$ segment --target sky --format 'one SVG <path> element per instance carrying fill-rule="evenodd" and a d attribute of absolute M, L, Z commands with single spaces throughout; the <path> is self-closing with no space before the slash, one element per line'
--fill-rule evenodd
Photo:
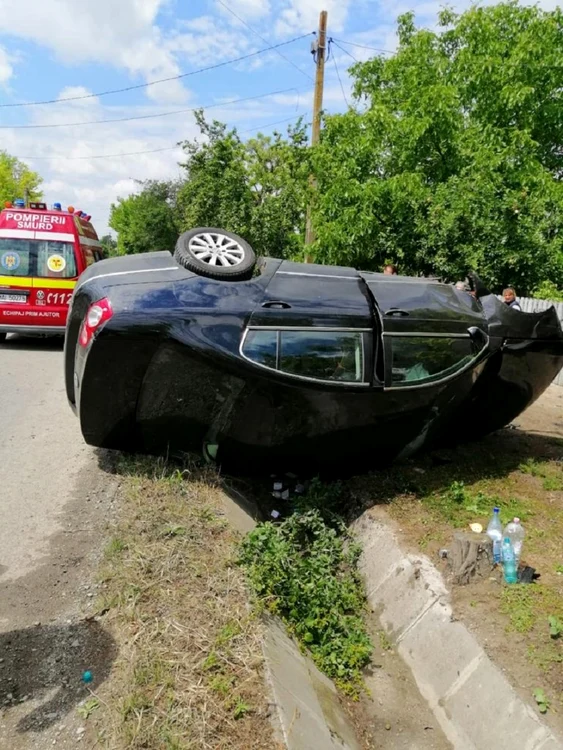
<path fill-rule="evenodd" d="M 192 110 L 203 106 L 209 117 L 235 126 L 243 137 L 286 127 L 302 114 L 310 122 L 315 64 L 310 52 L 321 9 L 328 10 L 328 35 L 335 40 L 326 70 L 324 109 L 330 112 L 343 111 L 350 100 L 350 81 L 346 69 L 356 60 L 364 60 L 377 53 L 367 47 L 392 52 L 396 46 L 396 17 L 405 11 L 414 10 L 418 26 L 434 27 L 442 3 L 429 0 L 169 0 L 89 0 L 79 3 L 69 0 L 27 0 L 23 2 L 0 0 L 0 148 L 19 158 L 44 177 L 43 194 L 49 205 L 56 201 L 89 212 L 100 235 L 106 234 L 111 203 L 138 190 L 138 180 L 180 177 L 183 153 L 177 143 L 198 136 Z M 469 5 L 462 0 L 452 5 L 458 11 Z M 105 92 L 127 88 L 131 90 L 101 95 Z"/>

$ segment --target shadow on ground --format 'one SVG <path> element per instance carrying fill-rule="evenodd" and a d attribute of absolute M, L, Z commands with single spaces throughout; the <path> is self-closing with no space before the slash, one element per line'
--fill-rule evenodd
<path fill-rule="evenodd" d="M 42 702 L 19 720 L 16 730 L 21 733 L 41 731 L 58 721 L 89 694 L 88 687 L 94 690 L 107 679 L 113 662 L 117 655 L 117 646 L 107 631 L 97 621 L 85 621 L 75 624 L 56 626 L 39 626 L 0 634 L 0 703 L 6 712 L 17 708 L 20 715 L 28 702 Z M 82 680 L 85 670 L 91 671 L 94 679 L 87 688 Z"/>
<path fill-rule="evenodd" d="M 418 497 L 447 490 L 453 482 L 473 483 L 485 479 L 498 479 L 507 476 L 529 460 L 561 459 L 563 455 L 563 439 L 550 435 L 509 427 L 498 431 L 478 440 L 467 442 L 448 448 L 438 448 L 425 451 L 406 461 L 378 468 L 366 473 L 356 473 L 345 462 L 340 466 L 333 466 L 330 474 L 319 477 L 327 483 L 345 480 L 341 508 L 333 508 L 351 522 L 371 506 L 388 503 L 399 494 L 411 494 Z M 289 502 L 272 498 L 273 482 L 282 480 L 292 496 L 296 485 L 312 477 L 302 473 L 298 478 L 282 471 L 274 477 L 265 475 L 258 464 L 255 476 L 219 475 L 223 490 L 244 510 L 256 520 L 266 520 L 274 508 L 284 515 L 291 510 Z M 121 475 L 169 476 L 180 471 L 187 477 L 192 473 L 200 478 L 205 471 L 218 476 L 196 456 L 188 456 L 181 459 L 129 455 L 113 451 L 98 450 L 99 467 L 109 473 Z"/>
<path fill-rule="evenodd" d="M 64 336 L 60 335 L 29 336 L 18 334 L 14 334 L 8 336 L 5 342 L 0 345 L 0 349 L 24 351 L 37 351 L 41 350 L 48 351 L 62 351 L 64 346 Z"/>

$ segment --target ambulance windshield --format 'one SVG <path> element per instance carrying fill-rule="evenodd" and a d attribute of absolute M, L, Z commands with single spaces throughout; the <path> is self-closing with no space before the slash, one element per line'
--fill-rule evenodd
<path fill-rule="evenodd" d="M 73 278 L 77 276 L 77 268 L 73 243 L 59 241 L 45 240 L 31 240 L 20 238 L 0 238 L 0 276 L 34 277 L 53 278 Z"/>

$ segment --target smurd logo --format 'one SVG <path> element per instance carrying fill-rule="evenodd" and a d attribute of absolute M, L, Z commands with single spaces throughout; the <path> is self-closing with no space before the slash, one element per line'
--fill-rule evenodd
<path fill-rule="evenodd" d="M 0 262 L 1 266 L 8 271 L 13 271 L 17 269 L 20 264 L 20 256 L 16 253 L 9 251 L 4 253 L 1 257 Z"/>

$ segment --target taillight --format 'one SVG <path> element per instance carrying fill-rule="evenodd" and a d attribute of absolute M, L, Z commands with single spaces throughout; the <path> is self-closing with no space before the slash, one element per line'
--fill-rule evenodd
<path fill-rule="evenodd" d="M 89 307 L 82 325 L 79 336 L 79 342 L 82 347 L 87 347 L 91 341 L 96 331 L 113 316 L 113 312 L 110 301 L 105 298 L 94 303 Z"/>

